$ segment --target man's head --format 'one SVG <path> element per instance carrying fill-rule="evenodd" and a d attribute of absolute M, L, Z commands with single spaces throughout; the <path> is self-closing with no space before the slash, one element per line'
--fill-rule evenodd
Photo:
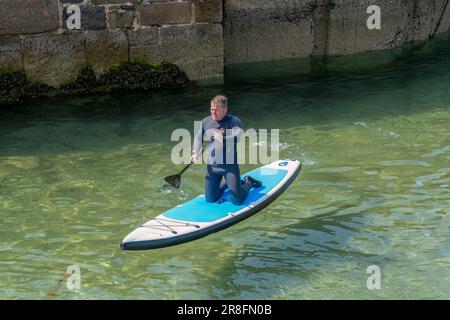
<path fill-rule="evenodd" d="M 212 119 L 215 121 L 219 121 L 223 119 L 227 113 L 227 109 L 228 101 L 227 97 L 223 95 L 218 95 L 211 100 L 211 106 L 210 110 Z"/>

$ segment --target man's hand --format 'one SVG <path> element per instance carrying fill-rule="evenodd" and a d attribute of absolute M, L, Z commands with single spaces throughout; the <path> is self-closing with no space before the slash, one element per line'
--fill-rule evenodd
<path fill-rule="evenodd" d="M 216 131 L 215 133 L 214 131 L 213 138 L 214 136 L 214 141 L 218 142 L 219 143 L 223 143 L 223 136 L 221 132 L 220 131 Z"/>
<path fill-rule="evenodd" d="M 192 163 L 196 163 L 198 160 L 198 155 L 195 153 L 193 153 L 191 157 L 191 161 Z"/>

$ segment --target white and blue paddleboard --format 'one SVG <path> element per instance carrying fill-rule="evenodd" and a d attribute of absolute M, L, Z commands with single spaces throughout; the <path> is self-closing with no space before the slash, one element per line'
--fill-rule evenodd
<path fill-rule="evenodd" d="M 142 250 L 160 248 L 179 244 L 197 239 L 230 226 L 260 211 L 274 200 L 288 188 L 298 175 L 301 169 L 301 163 L 296 160 L 279 160 L 241 175 L 241 179 L 248 175 L 262 182 L 262 186 L 258 188 L 252 188 L 246 200 L 240 205 L 234 205 L 230 200 L 230 192 L 226 190 L 218 202 L 212 203 L 206 202 L 204 194 L 199 196 L 159 215 L 140 226 L 124 238 L 120 247 L 125 250 Z"/>

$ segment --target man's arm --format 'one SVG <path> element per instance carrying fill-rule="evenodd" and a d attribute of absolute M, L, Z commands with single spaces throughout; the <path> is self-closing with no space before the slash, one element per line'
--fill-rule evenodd
<path fill-rule="evenodd" d="M 203 120 L 197 128 L 196 127 L 196 131 L 194 134 L 194 139 L 192 153 L 191 161 L 195 163 L 198 159 L 199 154 L 200 155 L 202 151 L 203 137 L 204 133 L 203 122 Z"/>
<path fill-rule="evenodd" d="M 236 142 L 238 142 L 240 138 L 243 134 L 244 132 L 242 123 L 240 119 L 236 118 L 233 122 L 232 124 L 232 128 L 226 130 L 226 134 L 224 137 L 226 143 L 232 143 L 235 141 L 234 139 L 236 138 Z"/>

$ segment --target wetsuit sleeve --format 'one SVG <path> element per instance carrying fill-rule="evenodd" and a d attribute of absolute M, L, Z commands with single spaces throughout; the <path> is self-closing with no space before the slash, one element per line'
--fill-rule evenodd
<path fill-rule="evenodd" d="M 239 118 L 235 118 L 232 123 L 231 126 L 231 135 L 229 131 L 224 138 L 225 139 L 227 143 L 231 143 L 235 141 L 238 142 L 243 133 L 244 130 L 243 127 L 241 120 Z"/>

